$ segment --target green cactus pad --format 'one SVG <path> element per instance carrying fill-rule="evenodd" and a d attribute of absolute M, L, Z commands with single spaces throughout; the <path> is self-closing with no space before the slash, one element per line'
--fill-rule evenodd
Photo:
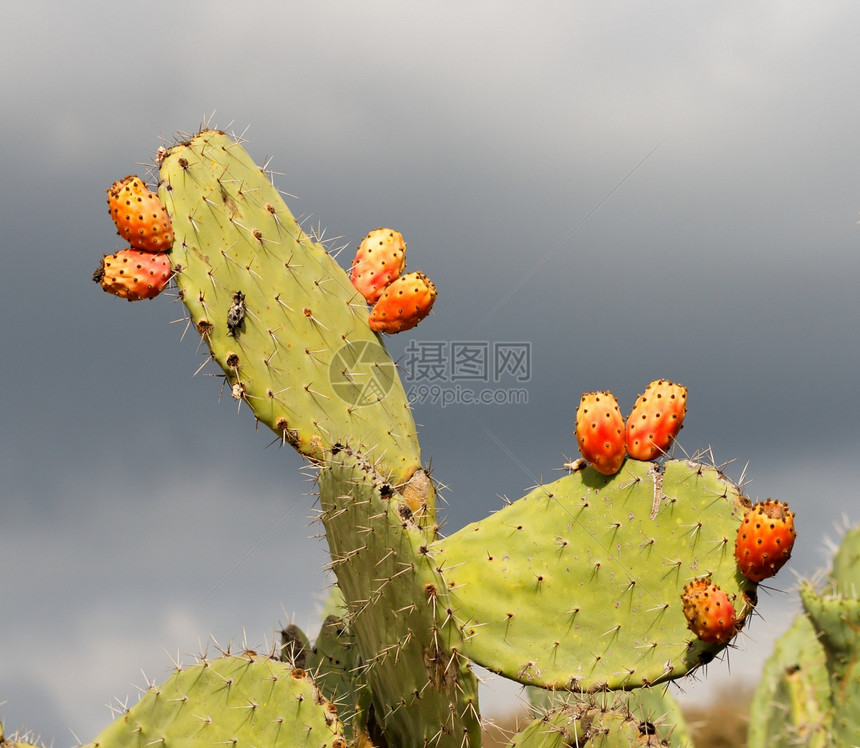
<path fill-rule="evenodd" d="M 339 716 L 344 726 L 344 735 L 352 742 L 359 733 L 366 730 L 367 714 L 370 703 L 370 693 L 361 671 L 358 650 L 354 638 L 342 618 L 334 615 L 328 615 L 324 621 L 312 648 L 308 652 L 307 667 L 313 675 L 315 682 L 327 699 L 336 704 Z"/>
<path fill-rule="evenodd" d="M 808 617 L 799 616 L 786 633 L 777 640 L 774 650 L 768 659 L 751 705 L 750 722 L 748 733 L 748 748 L 784 748 L 801 745 L 817 748 L 827 747 L 832 715 L 830 685 L 824 650 Z"/>
<path fill-rule="evenodd" d="M 345 619 L 355 639 L 362 665 L 362 672 L 372 692 L 375 718 L 385 733 L 389 745 L 480 746 L 477 681 L 459 651 L 460 631 L 448 614 L 444 583 L 427 551 L 433 533 L 418 526 L 406 500 L 381 478 L 363 458 L 345 449 L 334 453 L 321 471 L 319 481 L 322 516 L 332 557 L 332 566 L 347 604 Z"/>
<path fill-rule="evenodd" d="M 562 690 L 627 689 L 677 678 L 709 661 L 724 646 L 700 642 L 689 630 L 680 604 L 683 587 L 693 579 L 708 576 L 730 596 L 741 622 L 754 605 L 756 585 L 740 575 L 733 554 L 736 531 L 749 504 L 736 487 L 716 469 L 688 461 L 669 461 L 659 473 L 655 464 L 628 460 L 620 472 L 608 478 L 589 468 L 540 487 L 522 499 L 432 545 L 430 551 L 449 586 L 453 614 L 463 627 L 465 653 L 482 666 L 524 683 Z"/>
<path fill-rule="evenodd" d="M 151 687 L 138 703 L 101 733 L 87 748 L 117 748 L 162 745 L 177 748 L 207 745 L 289 747 L 300 745 L 341 748 L 346 746 L 334 707 L 323 698 L 305 671 L 295 670 L 276 660 L 247 652 L 240 656 L 226 656 L 211 660 L 203 660 L 193 666 L 177 671 L 163 685 Z"/>
<path fill-rule="evenodd" d="M 679 703 L 664 686 L 655 688 L 639 688 L 628 693 L 626 709 L 641 722 L 646 723 L 654 728 L 657 734 L 672 748 L 693 748 L 694 744 L 689 726 L 686 721 Z"/>
<path fill-rule="evenodd" d="M 824 650 L 830 675 L 833 715 L 831 726 L 832 736 L 837 745 L 860 745 L 860 665 L 857 658 L 860 653 L 860 599 L 837 596 L 820 596 L 808 582 L 803 584 L 800 591 L 801 600 Z"/>
<path fill-rule="evenodd" d="M 689 728 L 678 703 L 665 686 L 637 688 L 631 691 L 610 691 L 598 694 L 583 694 L 566 691 L 554 691 L 527 685 L 526 690 L 530 704 L 536 713 L 547 713 L 564 707 L 600 705 L 618 712 L 627 713 L 646 726 L 648 734 L 656 734 L 672 748 L 694 748 Z"/>
<path fill-rule="evenodd" d="M 309 458 L 320 461 L 335 442 L 349 443 L 371 457 L 397 483 L 406 482 L 421 465 L 414 421 L 401 382 L 379 336 L 369 330 L 367 305 L 335 260 L 302 230 L 270 180 L 240 145 L 220 131 L 206 130 L 168 150 L 162 161 L 158 194 L 171 216 L 175 235 L 171 261 L 180 294 L 193 323 L 226 376 L 232 394 L 250 406 L 257 419 Z"/>
<path fill-rule="evenodd" d="M 567 748 L 571 746 L 581 746 L 591 748 L 633 748 L 639 746 L 669 746 L 668 742 L 664 741 L 653 729 L 653 725 L 639 720 L 628 711 L 605 710 L 599 707 L 579 703 L 559 708 L 535 721 L 514 737 L 510 744 L 511 748 Z"/>
<path fill-rule="evenodd" d="M 29 737 L 24 738 L 17 735 L 12 735 L 7 738 L 4 733 L 4 729 L 2 723 L 0 723 L 0 748 L 41 748 L 41 746 L 31 742 Z"/>
<path fill-rule="evenodd" d="M 830 577 L 833 593 L 846 598 L 860 599 L 860 526 L 847 531 L 843 538 L 837 551 L 834 555 Z"/>

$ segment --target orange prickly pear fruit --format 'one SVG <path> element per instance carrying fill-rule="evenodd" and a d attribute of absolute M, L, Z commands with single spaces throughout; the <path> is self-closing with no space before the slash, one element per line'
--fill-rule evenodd
<path fill-rule="evenodd" d="M 174 235 L 171 221 L 166 210 L 156 195 L 150 191 L 139 177 L 130 175 L 112 185 L 108 190 L 107 200 L 111 216 L 118 229 L 118 234 L 136 249 L 154 253 L 169 251 L 173 245 Z"/>
<path fill-rule="evenodd" d="M 395 333 L 413 328 L 430 313 L 437 295 L 436 287 L 428 277 L 418 271 L 399 277 L 386 287 L 371 311 L 369 320 L 370 328 L 376 332 Z"/>
<path fill-rule="evenodd" d="M 101 285 L 105 291 L 130 301 L 156 298 L 167 285 L 171 276 L 170 258 L 165 253 L 153 253 L 131 248 L 109 255 L 104 256 L 92 279 Z"/>
<path fill-rule="evenodd" d="M 687 390 L 684 386 L 662 379 L 652 382 L 638 398 L 627 421 L 626 434 L 626 449 L 629 456 L 639 460 L 652 460 L 666 452 L 673 442 L 682 427 L 686 411 Z"/>
<path fill-rule="evenodd" d="M 745 515 L 738 532 L 735 548 L 735 558 L 742 573 L 749 579 L 757 583 L 774 576 L 790 557 L 796 535 L 794 527 L 794 515 L 784 502 L 769 499 L 753 506 Z"/>
<path fill-rule="evenodd" d="M 688 623 L 688 628 L 703 642 L 725 644 L 737 633 L 737 616 L 731 600 L 726 592 L 706 578 L 700 578 L 685 586 L 682 596 L 683 611 Z"/>
<path fill-rule="evenodd" d="M 580 451 L 585 459 L 590 463 L 602 474 L 611 475 L 619 471 L 625 457 L 624 422 L 616 398 L 608 391 L 587 393 L 583 395 L 577 411 L 575 432 Z"/>
<path fill-rule="evenodd" d="M 380 227 L 368 234 L 358 247 L 351 269 L 350 280 L 356 288 L 371 305 L 382 295 L 384 288 L 400 276 L 405 266 L 405 253 L 406 245 L 400 232 L 387 228 Z"/>

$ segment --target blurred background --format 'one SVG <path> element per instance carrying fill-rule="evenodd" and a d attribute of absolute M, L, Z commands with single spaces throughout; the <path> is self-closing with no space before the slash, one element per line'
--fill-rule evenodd
<path fill-rule="evenodd" d="M 71 3 L 33 1 L 10 9 L 0 34 L 3 175 L 0 220 L 3 385 L 0 442 L 0 717 L 8 729 L 30 729 L 58 747 L 90 739 L 112 718 L 109 705 L 134 704 L 142 687 L 209 646 L 271 646 L 276 630 L 289 621 L 315 633 L 326 584 L 326 550 L 312 519 L 315 498 L 296 454 L 280 447 L 204 373 L 193 376 L 204 359 L 175 299 L 129 304 L 101 292 L 89 279 L 102 254 L 123 248 L 107 213 L 105 190 L 126 173 L 145 174 L 158 146 L 206 123 L 247 137 L 250 155 L 271 168 L 294 213 L 341 247 L 343 266 L 366 231 L 381 225 L 399 229 L 408 241 L 407 266 L 428 273 L 440 291 L 433 315 L 416 330 L 388 339 L 414 393 L 424 455 L 445 487 L 447 531 L 479 519 L 542 480 L 554 480 L 576 452 L 573 417 L 582 391 L 611 388 L 626 413 L 649 381 L 664 376 L 689 387 L 689 414 L 678 445 L 690 453 L 707 447 L 753 499 L 782 498 L 797 512 L 798 541 L 792 561 L 762 596 L 760 611 L 727 658 L 672 689 L 684 702 L 706 702 L 725 684 L 753 684 L 772 643 L 794 616 L 796 576 L 811 576 L 830 559 L 825 540 L 860 518 L 856 500 L 858 331 L 860 102 L 850 85 L 860 64 L 857 3 L 653 3 L 389 2 Z M 486 715 L 507 714 L 519 704 L 518 688 L 493 678 L 482 696 Z M 511 343 L 528 369 L 497 369 L 494 353 Z M 436 375 L 410 367 L 436 355 Z"/>

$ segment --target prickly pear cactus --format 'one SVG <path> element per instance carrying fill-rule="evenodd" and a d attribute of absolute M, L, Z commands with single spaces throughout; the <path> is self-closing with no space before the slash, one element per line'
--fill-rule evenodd
<path fill-rule="evenodd" d="M 860 744 L 860 669 L 857 664 L 860 647 L 860 533 L 859 526 L 846 534 L 835 557 L 827 588 L 821 594 L 807 581 L 801 586 L 800 595 L 805 612 L 777 642 L 774 651 L 766 663 L 764 673 L 752 703 L 748 739 L 750 748 L 764 748 L 800 745 L 820 746 Z"/>
<path fill-rule="evenodd" d="M 645 462 L 625 458 L 622 438 L 615 475 L 605 475 L 590 467 L 539 488 L 500 512 L 444 538 L 437 537 L 433 483 L 423 469 L 414 421 L 395 367 L 374 327 L 365 299 L 325 248 L 302 230 L 266 175 L 237 143 L 222 132 L 208 129 L 160 153 L 159 197 L 169 213 L 175 239 L 169 256 L 172 273 L 193 325 L 223 372 L 230 395 L 250 407 L 255 417 L 318 466 L 321 515 L 343 604 L 328 617 L 313 646 L 299 630 L 284 630 L 286 656 L 304 659 L 305 667 L 284 677 L 282 664 L 252 655 L 199 666 L 193 677 L 182 671 L 148 695 L 94 744 L 143 745 L 217 734 L 220 741 L 274 745 L 287 733 L 301 736 L 302 744 L 341 745 L 345 737 L 360 746 L 380 735 L 389 745 L 478 746 L 481 738 L 476 685 L 469 660 L 523 683 L 582 692 L 638 688 L 681 677 L 714 658 L 736 631 L 734 617 L 720 643 L 706 643 L 693 634 L 680 601 L 690 581 L 707 579 L 727 594 L 740 628 L 755 603 L 756 584 L 740 575 L 733 554 L 734 537 L 750 501 L 717 468 L 696 460 Z M 587 740 L 593 745 L 659 745 L 662 739 L 647 718 L 631 718 L 632 709 L 613 710 L 578 701 L 558 709 L 515 739 L 515 746 Z M 244 682 L 256 684 L 241 703 L 228 701 Z M 336 720 L 323 695 L 341 705 L 346 727 Z M 436 292 L 428 280 L 421 314 L 429 310 Z M 266 724 L 267 734 L 248 733 Z M 268 676 L 247 675 L 268 668 Z"/>
<path fill-rule="evenodd" d="M 807 614 L 814 627 L 818 639 L 823 647 L 830 677 L 833 718 L 831 722 L 832 737 L 837 740 L 837 745 L 860 745 L 860 667 L 857 660 L 860 655 L 860 600 L 856 597 L 849 598 L 836 594 L 819 595 L 811 584 L 807 583 L 801 587 L 800 596 Z"/>
<path fill-rule="evenodd" d="M 247 652 L 240 656 L 226 656 L 211 660 L 205 660 L 175 673 L 163 684 L 151 687 L 137 704 L 100 734 L 87 748 L 115 748 L 159 745 L 176 746 L 214 745 L 287 747 L 295 746 L 300 735 L 304 744 L 332 748 L 346 748 L 336 708 L 322 696 L 304 669 L 294 669 L 274 659 Z"/>
<path fill-rule="evenodd" d="M 803 745 L 818 748 L 828 745 L 832 716 L 830 685 L 824 650 L 817 638 L 812 624 L 806 616 L 799 616 L 786 633 L 777 641 L 773 652 L 767 661 L 752 704 L 748 741 L 750 748 Z"/>

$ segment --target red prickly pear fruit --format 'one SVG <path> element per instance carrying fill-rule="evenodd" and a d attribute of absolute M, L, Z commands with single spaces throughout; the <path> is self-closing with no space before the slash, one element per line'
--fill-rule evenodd
<path fill-rule="evenodd" d="M 688 623 L 688 628 L 701 640 L 708 643 L 726 644 L 737 632 L 737 616 L 733 605 L 727 593 L 706 578 L 700 578 L 686 585 L 682 594 L 683 611 Z"/>
<path fill-rule="evenodd" d="M 376 332 L 383 332 L 391 334 L 412 329 L 430 313 L 437 295 L 436 287 L 428 277 L 419 272 L 412 272 L 397 278 L 385 288 L 371 311 L 369 320 L 370 328 Z"/>
<path fill-rule="evenodd" d="M 624 422 L 616 399 L 610 391 L 584 393 L 577 411 L 575 432 L 579 448 L 583 456 L 596 470 L 605 475 L 613 475 L 620 469 L 625 459 Z"/>
<path fill-rule="evenodd" d="M 738 531 L 735 547 L 735 558 L 742 573 L 749 579 L 757 583 L 774 576 L 790 558 L 796 536 L 794 525 L 794 515 L 784 502 L 769 499 L 764 502 L 754 505 L 745 515 Z"/>
<path fill-rule="evenodd" d="M 401 234 L 393 229 L 379 227 L 368 234 L 358 247 L 351 269 L 350 280 L 359 292 L 364 296 L 368 303 L 373 304 L 379 299 L 385 287 L 402 275 L 405 265 L 405 253 L 406 245 Z"/>
<path fill-rule="evenodd" d="M 171 276 L 170 258 L 164 253 L 155 253 L 129 248 L 112 255 L 105 255 L 93 276 L 93 280 L 101 285 L 105 291 L 130 301 L 155 298 L 165 289 Z"/>
<path fill-rule="evenodd" d="M 673 442 L 682 427 L 686 411 L 687 390 L 684 386 L 660 379 L 652 382 L 638 398 L 627 421 L 626 436 L 626 449 L 629 456 L 638 460 L 652 460 L 666 452 Z"/>
<path fill-rule="evenodd" d="M 118 234 L 136 249 L 154 253 L 169 251 L 173 245 L 174 237 L 171 221 L 166 210 L 156 195 L 135 175 L 130 175 L 112 185 L 107 191 L 109 211 L 118 229 Z"/>

